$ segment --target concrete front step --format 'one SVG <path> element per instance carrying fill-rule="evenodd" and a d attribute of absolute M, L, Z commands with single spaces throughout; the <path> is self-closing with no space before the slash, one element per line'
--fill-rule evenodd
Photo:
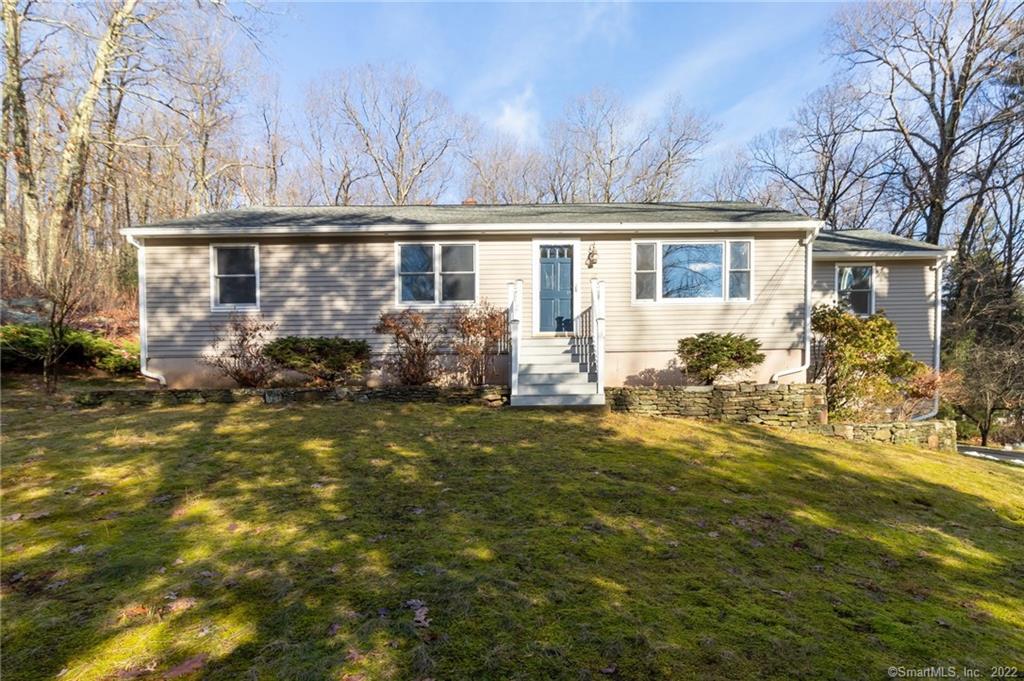
<path fill-rule="evenodd" d="M 511 397 L 511 405 L 515 407 L 572 407 L 601 406 L 605 404 L 605 395 L 590 394 L 588 395 L 517 395 Z"/>

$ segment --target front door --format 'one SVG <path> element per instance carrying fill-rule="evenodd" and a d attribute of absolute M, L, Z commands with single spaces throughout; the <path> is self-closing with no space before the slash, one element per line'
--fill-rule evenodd
<path fill-rule="evenodd" d="M 539 290 L 540 318 L 539 331 L 544 332 L 553 332 L 572 331 L 573 323 L 573 247 L 569 245 L 540 245 L 540 286 Z"/>

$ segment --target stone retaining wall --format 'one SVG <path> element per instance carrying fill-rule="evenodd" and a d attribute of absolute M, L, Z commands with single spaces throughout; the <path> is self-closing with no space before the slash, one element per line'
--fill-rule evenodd
<path fill-rule="evenodd" d="M 659 416 L 683 417 L 794 428 L 854 441 L 879 442 L 901 445 L 912 445 L 942 451 L 956 451 L 956 427 L 953 421 L 896 422 L 888 423 L 828 423 L 824 387 L 816 384 L 764 384 L 742 383 L 737 385 L 640 387 L 606 388 L 607 401 L 612 411 Z"/>
<path fill-rule="evenodd" d="M 657 416 L 684 417 L 799 429 L 848 440 L 919 446 L 941 451 L 956 451 L 956 427 L 953 421 L 874 423 L 828 423 L 823 386 L 815 384 L 762 384 L 745 383 L 736 385 L 644 387 L 606 387 L 606 401 L 612 411 Z M 508 386 L 487 386 L 475 388 L 440 388 L 432 386 L 386 386 L 374 388 L 170 389 L 119 389 L 97 390 L 79 393 L 74 399 L 82 407 L 94 407 L 106 404 L 163 406 L 181 404 L 230 403 L 251 401 L 272 404 L 300 402 L 352 401 L 359 402 L 431 402 L 452 405 L 472 404 L 499 407 L 509 404 Z"/>
<path fill-rule="evenodd" d="M 902 445 L 912 445 L 940 451 L 956 451 L 956 423 L 950 420 L 928 420 L 930 421 L 878 423 L 844 423 L 824 424 L 811 429 L 813 432 L 848 440 L 868 442 L 878 442 Z"/>
<path fill-rule="evenodd" d="M 82 407 L 94 407 L 107 404 L 152 405 L 161 406 L 183 404 L 258 402 L 270 404 L 297 402 L 352 401 L 363 402 L 432 402 L 452 405 L 471 404 L 498 407 L 508 404 L 508 388 L 504 386 L 486 386 L 475 388 L 440 388 L 432 386 L 388 386 L 375 388 L 279 388 L 255 389 L 114 389 L 83 392 L 75 396 L 75 401 Z"/>
<path fill-rule="evenodd" d="M 827 416 L 823 386 L 815 384 L 764 384 L 742 383 L 733 385 L 698 386 L 626 387 L 606 388 L 607 403 L 613 411 L 662 416 L 675 416 L 796 428 L 806 428 L 827 422 Z"/>

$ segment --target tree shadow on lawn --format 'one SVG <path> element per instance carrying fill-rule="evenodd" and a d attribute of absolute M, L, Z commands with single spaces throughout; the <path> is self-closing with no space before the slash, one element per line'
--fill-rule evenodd
<path fill-rule="evenodd" d="M 150 410 L 143 416 L 118 409 L 55 415 L 17 423 L 5 435 L 5 512 L 50 508 L 48 518 L 7 523 L 22 548 L 14 553 L 5 537 L 4 673 L 13 679 L 55 675 L 66 668 L 70 678 L 96 678 L 152 669 L 159 674 L 195 656 L 204 678 L 578 678 L 793 677 L 878 678 L 888 666 L 1018 664 L 1022 653 L 1022 499 L 1004 499 L 1005 506 L 907 471 L 898 458 L 934 456 L 894 450 L 859 457 L 849 444 L 746 427 L 561 412 L 507 411 L 429 406 L 317 405 L 286 407 L 204 405 Z M 99 483 L 110 487 L 104 496 L 85 497 Z M 1006 489 L 1016 472 L 996 471 Z"/>

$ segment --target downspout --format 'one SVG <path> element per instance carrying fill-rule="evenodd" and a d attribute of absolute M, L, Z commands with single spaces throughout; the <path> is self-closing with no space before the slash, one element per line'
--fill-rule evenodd
<path fill-rule="evenodd" d="M 807 371 L 811 363 L 811 306 L 813 251 L 813 243 L 821 228 L 822 224 L 818 223 L 812 232 L 804 237 L 805 256 L 804 269 L 804 305 L 803 360 L 802 364 L 796 367 L 782 370 L 771 376 L 770 383 L 777 383 L 781 377 Z"/>
<path fill-rule="evenodd" d="M 940 370 L 941 348 L 941 342 L 942 284 L 943 268 L 949 259 L 949 254 L 942 258 L 938 259 L 933 267 L 935 279 L 934 283 L 935 289 L 934 327 L 933 370 L 938 374 Z M 938 414 L 940 403 L 940 396 L 938 387 L 933 397 L 933 405 L 931 410 L 925 414 L 913 417 L 911 421 L 918 421 L 930 419 Z"/>
<path fill-rule="evenodd" d="M 158 381 L 161 386 L 166 387 L 167 383 L 165 378 L 162 374 L 147 369 L 148 349 L 148 328 L 146 288 L 145 242 L 141 242 L 133 236 L 127 235 L 127 241 L 137 249 L 137 256 L 139 315 L 140 361 L 140 372 L 144 377 Z"/>

